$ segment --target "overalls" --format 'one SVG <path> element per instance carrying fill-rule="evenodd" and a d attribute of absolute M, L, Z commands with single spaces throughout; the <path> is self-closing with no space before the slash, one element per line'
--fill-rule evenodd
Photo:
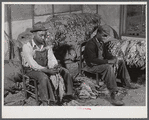
<path fill-rule="evenodd" d="M 31 71 L 27 72 L 27 75 L 32 78 L 37 79 L 39 83 L 39 94 L 42 100 L 42 101 L 46 101 L 50 99 L 50 101 L 55 101 L 55 99 L 52 87 L 54 87 L 51 84 L 49 77 L 49 75 L 45 74 L 46 73 L 40 71 L 30 70 Z M 62 77 L 63 77 L 66 90 L 66 92 L 65 90 L 66 95 L 72 95 L 73 93 L 73 86 L 72 77 L 67 69 L 66 69 L 62 67 L 61 68 L 59 72 Z M 43 50 L 45 51 L 35 51 L 35 55 L 34 60 L 40 65 L 46 67 L 48 62 L 48 50 Z"/>
<path fill-rule="evenodd" d="M 31 71 L 31 69 L 27 69 L 26 71 L 26 75 L 30 77 L 31 78 L 38 80 L 39 85 L 38 83 L 38 85 L 39 95 L 42 101 L 54 101 L 55 103 L 55 99 L 51 83 L 48 75 L 43 72 L 39 71 L 36 71 L 32 69 Z M 45 51 L 35 51 L 35 55 L 34 60 L 40 65 L 44 67 L 46 67 L 48 62 L 47 53 L 48 55 L 48 50 L 43 50 Z"/>

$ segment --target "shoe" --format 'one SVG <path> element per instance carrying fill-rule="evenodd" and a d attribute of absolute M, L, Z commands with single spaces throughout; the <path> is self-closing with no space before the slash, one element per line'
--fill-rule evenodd
<path fill-rule="evenodd" d="M 111 104 L 115 105 L 116 106 L 123 106 L 124 104 L 125 103 L 117 99 L 117 92 L 112 92 L 111 95 Z"/>
<path fill-rule="evenodd" d="M 51 106 L 56 106 L 56 103 L 54 101 L 50 101 L 48 105 Z"/>
<path fill-rule="evenodd" d="M 70 98 L 72 100 L 76 100 L 77 98 L 77 96 L 73 95 L 71 95 Z"/>
<path fill-rule="evenodd" d="M 66 95 L 63 97 L 63 101 L 68 102 L 72 100 L 76 100 L 78 98 L 76 96 L 72 95 Z"/>
<path fill-rule="evenodd" d="M 56 103 L 58 106 L 62 106 L 63 105 L 63 101 L 59 101 Z"/>
<path fill-rule="evenodd" d="M 44 101 L 43 103 L 42 101 L 42 106 L 48 106 L 48 102 Z"/>
<path fill-rule="evenodd" d="M 136 89 L 140 88 L 140 87 L 134 84 L 129 84 L 131 85 L 123 86 L 125 89 Z"/>

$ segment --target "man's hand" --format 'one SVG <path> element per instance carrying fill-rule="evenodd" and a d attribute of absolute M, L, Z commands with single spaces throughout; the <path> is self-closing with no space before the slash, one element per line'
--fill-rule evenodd
<path fill-rule="evenodd" d="M 62 66 L 60 64 L 56 64 L 55 66 L 54 64 L 54 69 L 58 69 Z"/>
<path fill-rule="evenodd" d="M 60 72 L 56 69 L 48 69 L 48 73 L 51 75 L 55 75 L 56 74 Z"/>
<path fill-rule="evenodd" d="M 49 69 L 45 68 L 46 69 L 42 69 L 43 72 L 48 74 L 53 75 L 57 74 L 59 71 L 58 70 L 53 68 Z"/>
<path fill-rule="evenodd" d="M 116 64 L 117 62 L 117 58 L 115 58 L 107 61 L 109 62 L 107 63 L 112 64 Z"/>
<path fill-rule="evenodd" d="M 110 41 L 120 41 L 112 36 L 108 35 L 109 36 L 104 37 L 106 36 L 101 37 L 103 38 L 103 42 L 106 43 Z"/>

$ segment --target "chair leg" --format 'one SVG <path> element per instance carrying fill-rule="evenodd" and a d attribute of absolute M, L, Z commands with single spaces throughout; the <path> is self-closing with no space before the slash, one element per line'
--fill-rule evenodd
<path fill-rule="evenodd" d="M 99 84 L 99 75 L 100 74 L 96 73 L 96 82 L 98 86 Z"/>
<path fill-rule="evenodd" d="M 36 104 L 38 107 L 39 103 L 38 94 L 38 90 L 37 81 L 34 80 L 35 90 L 35 94 Z"/>
<path fill-rule="evenodd" d="M 24 75 L 23 78 L 23 90 L 24 88 L 25 99 L 27 99 L 27 95 L 26 86 L 26 81 Z"/>

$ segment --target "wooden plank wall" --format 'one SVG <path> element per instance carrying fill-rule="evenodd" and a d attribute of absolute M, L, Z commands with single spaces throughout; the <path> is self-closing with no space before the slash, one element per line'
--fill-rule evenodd
<path fill-rule="evenodd" d="M 55 5 L 51 5 L 52 7 L 52 11 L 50 12 L 49 13 L 48 8 L 46 12 L 48 12 L 44 14 L 42 10 L 42 14 L 36 14 L 36 10 L 38 9 L 34 9 L 39 7 L 35 6 L 35 4 L 31 5 L 27 5 L 28 7 L 28 8 L 27 12 L 31 12 L 32 13 L 24 13 L 24 10 L 26 8 L 22 8 L 22 10 L 21 7 L 21 5 L 17 5 L 16 3 L 17 7 L 19 7 L 20 11 L 16 9 L 15 5 L 13 4 L 14 5 L 8 4 L 10 5 L 6 5 L 7 9 L 5 12 L 5 13 L 7 17 L 9 29 L 8 34 L 11 40 L 12 38 L 13 40 L 12 35 L 12 23 L 13 21 L 22 20 L 25 18 L 26 19 L 32 19 L 32 28 L 35 23 L 35 17 L 38 16 L 52 15 L 54 18 L 54 14 L 58 14 L 55 12 L 61 13 L 59 10 L 55 10 L 56 5 L 55 7 Z M 63 12 L 62 13 L 67 12 L 71 13 L 80 9 L 79 5 L 67 5 L 68 7 L 68 11 L 65 7 L 65 11 Z M 14 48 L 11 48 L 10 51 L 9 59 L 12 59 L 13 57 L 13 51 L 12 49 Z M 83 9 L 83 5 L 80 5 L 81 7 L 82 14 L 84 12 Z M 96 5 L 96 13 L 98 13 L 98 5 Z M 20 17 L 21 16 L 20 18 L 17 17 L 19 13 Z M 63 5 L 58 6 L 61 7 L 63 7 Z M 11 10 L 13 9 L 14 11 Z M 23 7 L 25 7 L 24 5 Z M 22 11 L 23 13 L 21 13 Z"/>

